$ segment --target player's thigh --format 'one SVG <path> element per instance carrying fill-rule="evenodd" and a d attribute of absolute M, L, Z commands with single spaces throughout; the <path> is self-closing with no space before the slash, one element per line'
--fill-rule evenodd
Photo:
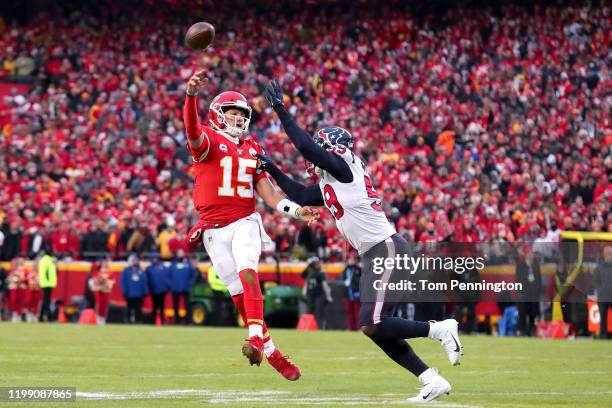
<path fill-rule="evenodd" d="M 392 302 L 379 301 L 377 302 L 361 302 L 359 310 L 359 322 L 360 326 L 371 325 L 380 323 L 383 320 L 388 317 L 393 317 L 397 304 Z"/>
<path fill-rule="evenodd" d="M 395 263 L 396 254 L 402 256 L 410 253 L 410 249 L 406 241 L 396 234 L 378 243 L 364 254 L 364 266 L 360 284 L 361 305 L 360 314 L 360 325 L 368 325 L 377 324 L 385 318 L 393 316 L 397 303 L 405 301 L 406 292 L 388 290 L 386 285 L 396 282 L 400 279 L 406 277 L 403 270 L 397 270 Z M 390 263 L 385 262 L 390 259 Z"/>
<path fill-rule="evenodd" d="M 245 269 L 250 269 L 257 270 L 261 251 L 261 237 L 258 223 L 254 220 L 243 220 L 234 230 L 232 242 L 232 251 L 238 272 Z"/>
<path fill-rule="evenodd" d="M 231 231 L 224 229 L 211 229 L 205 231 L 203 235 L 205 248 L 211 260 L 213 266 L 217 275 L 227 288 L 232 296 L 242 293 L 242 285 L 238 276 L 238 272 L 232 251 L 232 236 Z"/>

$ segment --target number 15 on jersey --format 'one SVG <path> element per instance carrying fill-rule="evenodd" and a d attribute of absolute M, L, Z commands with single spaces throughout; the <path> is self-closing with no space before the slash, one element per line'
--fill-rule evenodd
<path fill-rule="evenodd" d="M 233 169 L 235 164 L 234 157 L 230 156 L 225 156 L 219 162 L 222 169 L 222 181 L 221 185 L 218 189 L 218 196 L 234 197 L 236 194 L 240 197 L 245 198 L 250 198 L 254 196 L 253 181 L 253 174 L 246 171 L 250 168 L 256 169 L 257 161 L 253 159 L 241 158 L 237 158 L 238 162 L 238 169 L 237 176 L 233 178 Z"/>

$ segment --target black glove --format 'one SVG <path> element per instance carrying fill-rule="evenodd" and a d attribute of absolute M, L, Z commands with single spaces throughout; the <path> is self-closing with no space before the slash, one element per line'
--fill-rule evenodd
<path fill-rule="evenodd" d="M 264 154 L 263 155 L 259 153 L 254 154 L 254 157 L 260 160 L 260 168 L 264 170 L 265 171 L 269 171 L 273 166 L 274 168 L 274 163 L 273 161 L 264 150 Z"/>
<path fill-rule="evenodd" d="M 279 83 L 275 80 L 271 80 L 264 90 L 263 94 L 266 99 L 272 108 L 280 107 L 284 106 L 283 101 L 283 97 L 281 89 Z"/>

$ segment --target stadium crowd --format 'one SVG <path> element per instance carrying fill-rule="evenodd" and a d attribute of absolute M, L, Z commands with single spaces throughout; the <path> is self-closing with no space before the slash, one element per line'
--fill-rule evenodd
<path fill-rule="evenodd" d="M 7 18 L 0 24 L 0 81 L 11 84 L 0 103 L 0 256 L 5 260 L 36 253 L 45 244 L 56 254 L 78 258 L 93 252 L 147 252 L 158 249 L 165 258 L 183 246 L 184 235 L 197 220 L 191 201 L 190 162 L 181 115 L 186 79 L 203 66 L 212 79 L 199 101 L 203 115 L 211 98 L 222 90 L 235 89 L 246 95 L 255 110 L 250 130 L 276 161 L 297 179 L 307 179 L 304 164 L 260 94 L 269 77 L 281 80 L 291 112 L 311 131 L 330 123 L 349 129 L 357 139 L 357 153 L 365 158 L 373 181 L 384 200 L 384 208 L 401 233 L 413 241 L 531 241 L 543 237 L 554 240 L 560 229 L 612 231 L 611 141 L 610 7 L 598 2 L 566 4 L 561 8 L 540 2 L 525 7 L 509 2 L 491 8 L 451 7 L 436 11 L 419 2 L 351 3 L 350 10 L 341 2 L 261 2 L 235 15 L 234 8 L 212 0 L 188 7 L 180 1 L 157 2 L 134 8 L 132 2 L 79 2 L 79 11 L 57 6 L 29 16 L 19 23 Z M 346 248 L 331 217 L 323 210 L 321 221 L 309 227 L 260 207 L 266 227 L 280 252 L 290 252 L 298 245 L 323 257 L 342 255 Z M 215 46 L 203 53 L 191 52 L 182 45 L 184 31 L 200 12 L 218 28 Z"/>

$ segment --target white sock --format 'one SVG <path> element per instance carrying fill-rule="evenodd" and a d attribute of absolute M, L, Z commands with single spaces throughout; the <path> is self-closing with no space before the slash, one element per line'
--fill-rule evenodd
<path fill-rule="evenodd" d="M 433 368 L 429 368 L 420 375 L 419 374 L 418 378 L 421 383 L 425 385 L 431 382 L 432 379 L 439 375 L 437 371 Z"/>
<path fill-rule="evenodd" d="M 264 352 L 266 356 L 266 357 L 270 357 L 270 355 L 272 355 L 276 349 L 274 344 L 271 338 L 268 339 L 268 340 L 264 342 Z"/>
<path fill-rule="evenodd" d="M 262 325 L 258 324 L 250 324 L 248 327 L 249 334 L 249 338 L 255 336 L 259 336 L 257 337 L 263 338 L 263 330 Z"/>
<path fill-rule="evenodd" d="M 430 326 L 428 336 L 429 338 L 439 340 L 441 339 L 442 329 L 440 326 L 440 322 L 430 322 Z"/>

